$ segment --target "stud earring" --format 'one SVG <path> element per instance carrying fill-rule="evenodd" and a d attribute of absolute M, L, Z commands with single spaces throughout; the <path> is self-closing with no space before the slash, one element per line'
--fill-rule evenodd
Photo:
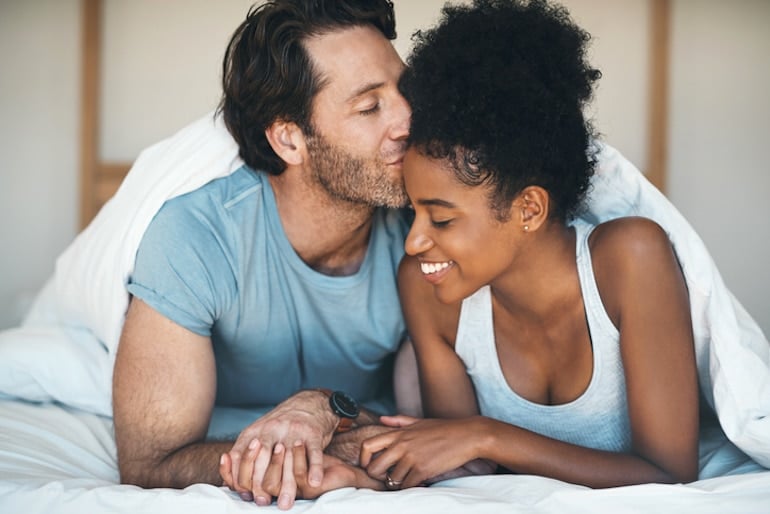
<path fill-rule="evenodd" d="M 526 224 L 523 228 L 526 233 L 529 229 L 529 226 L 527 225 Z"/>

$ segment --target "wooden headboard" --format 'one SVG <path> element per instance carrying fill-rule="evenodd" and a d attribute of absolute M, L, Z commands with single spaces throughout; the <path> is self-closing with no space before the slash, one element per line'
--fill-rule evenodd
<path fill-rule="evenodd" d="M 81 123 L 80 225 L 83 229 L 96 214 L 102 206 L 116 191 L 131 166 L 129 162 L 107 162 L 102 160 L 99 151 L 99 126 L 101 53 L 102 33 L 102 0 L 82 0 L 82 36 Z"/>
<path fill-rule="evenodd" d="M 82 102 L 81 141 L 81 175 L 80 224 L 82 229 L 87 225 L 103 205 L 115 192 L 131 166 L 130 162 L 110 162 L 102 160 L 99 151 L 99 111 L 103 4 L 102 0 L 82 0 L 82 67 L 81 98 Z M 651 12 L 650 23 L 650 43 L 648 120 L 647 167 L 645 173 L 648 179 L 665 193 L 667 146 L 668 75 L 669 47 L 670 0 L 649 0 Z"/>

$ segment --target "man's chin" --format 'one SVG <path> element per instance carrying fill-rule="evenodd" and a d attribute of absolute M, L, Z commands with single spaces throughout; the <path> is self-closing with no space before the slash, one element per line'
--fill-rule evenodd
<path fill-rule="evenodd" d="M 400 175 L 397 180 L 392 183 L 392 187 L 383 204 L 384 207 L 397 209 L 407 207 L 409 203 L 409 199 L 406 192 L 403 179 Z"/>
<path fill-rule="evenodd" d="M 408 203 L 408 199 L 405 194 L 403 197 L 385 199 L 379 206 L 386 208 L 393 209 L 398 209 L 407 207 Z"/>

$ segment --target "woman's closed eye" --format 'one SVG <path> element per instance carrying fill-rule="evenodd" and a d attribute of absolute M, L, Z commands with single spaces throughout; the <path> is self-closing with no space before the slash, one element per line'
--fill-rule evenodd
<path fill-rule="evenodd" d="M 453 221 L 450 217 L 450 219 L 436 220 L 431 219 L 431 225 L 436 228 L 445 228 Z"/>

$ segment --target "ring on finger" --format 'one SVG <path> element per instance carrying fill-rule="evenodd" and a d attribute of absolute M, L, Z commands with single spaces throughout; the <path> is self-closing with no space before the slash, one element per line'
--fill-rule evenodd
<path fill-rule="evenodd" d="M 386 473 L 385 484 L 386 488 L 389 490 L 399 490 L 403 482 L 403 480 L 395 480 L 391 477 L 389 473 Z"/>

